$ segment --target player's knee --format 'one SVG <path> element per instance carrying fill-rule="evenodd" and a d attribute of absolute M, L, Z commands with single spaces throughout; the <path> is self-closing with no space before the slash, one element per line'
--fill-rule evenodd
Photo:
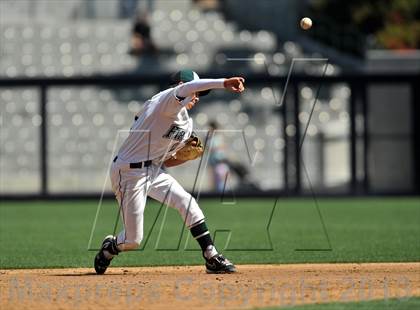
<path fill-rule="evenodd" d="M 136 249 L 140 246 L 140 245 L 142 241 L 143 237 L 142 235 L 137 237 L 136 238 L 133 243 Z"/>
<path fill-rule="evenodd" d="M 141 241 L 135 240 L 132 242 L 128 242 L 118 245 L 119 250 L 122 251 L 126 251 L 135 250 L 139 248 Z"/>
<path fill-rule="evenodd" d="M 138 248 L 139 248 L 140 245 L 143 237 L 142 235 L 139 235 L 134 238 L 135 239 L 127 240 L 123 243 L 118 245 L 118 246 L 121 251 L 125 251 L 134 250 Z"/>

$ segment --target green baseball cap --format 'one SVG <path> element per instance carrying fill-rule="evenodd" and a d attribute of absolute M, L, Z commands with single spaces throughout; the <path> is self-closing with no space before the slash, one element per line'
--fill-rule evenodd
<path fill-rule="evenodd" d="M 197 73 L 193 71 L 188 69 L 184 69 L 184 70 L 179 71 L 171 75 L 171 85 L 176 85 L 180 83 L 181 82 L 185 83 L 188 82 L 195 80 L 199 80 L 200 79 Z M 197 92 L 199 96 L 205 96 L 212 90 L 204 90 L 204 91 Z"/>

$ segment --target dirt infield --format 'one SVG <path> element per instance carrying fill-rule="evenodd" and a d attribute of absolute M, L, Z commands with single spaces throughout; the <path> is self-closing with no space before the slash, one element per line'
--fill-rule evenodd
<path fill-rule="evenodd" d="M 305 264 L 283 265 L 239 265 L 237 274 L 227 275 L 207 275 L 202 266 L 166 267 L 110 268 L 105 276 L 98 276 L 92 273 L 92 269 L 48 269 L 26 270 L 0 270 L 0 303 L 3 309 L 153 309 L 227 309 L 250 308 L 258 306 L 288 306 L 296 304 L 356 301 L 375 299 L 402 298 L 413 296 L 420 296 L 420 263 L 373 263 L 371 264 Z"/>

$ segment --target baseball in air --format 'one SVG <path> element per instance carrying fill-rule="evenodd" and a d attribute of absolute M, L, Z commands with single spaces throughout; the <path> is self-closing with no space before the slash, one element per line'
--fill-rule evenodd
<path fill-rule="evenodd" d="M 311 28 L 312 26 L 312 20 L 310 18 L 306 17 L 305 17 L 301 19 L 300 24 L 301 28 L 305 30 L 307 30 Z"/>

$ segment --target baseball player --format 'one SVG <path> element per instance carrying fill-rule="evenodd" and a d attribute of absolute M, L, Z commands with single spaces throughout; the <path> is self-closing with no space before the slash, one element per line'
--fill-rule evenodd
<path fill-rule="evenodd" d="M 106 236 L 99 251 L 94 260 L 94 266 L 97 274 L 103 274 L 106 270 L 114 256 L 123 251 L 136 249 L 141 243 L 143 236 L 143 215 L 147 196 L 178 210 L 190 232 L 200 245 L 205 262 L 207 273 L 232 273 L 236 271 L 235 266 L 218 252 L 214 245 L 206 224 L 204 214 L 193 197 L 170 175 L 163 168 L 182 164 L 201 155 L 203 151 L 201 141 L 193 133 L 193 122 L 188 113 L 197 103 L 201 96 L 207 95 L 211 89 L 225 89 L 238 93 L 244 92 L 244 80 L 241 76 L 223 79 L 201 79 L 193 70 L 182 70 L 171 76 L 172 83 L 171 87 L 155 95 L 145 103 L 144 107 L 136 116 L 128 137 L 123 143 L 112 163 L 110 174 L 112 187 L 119 205 L 121 217 L 125 228 L 116 236 Z"/>

